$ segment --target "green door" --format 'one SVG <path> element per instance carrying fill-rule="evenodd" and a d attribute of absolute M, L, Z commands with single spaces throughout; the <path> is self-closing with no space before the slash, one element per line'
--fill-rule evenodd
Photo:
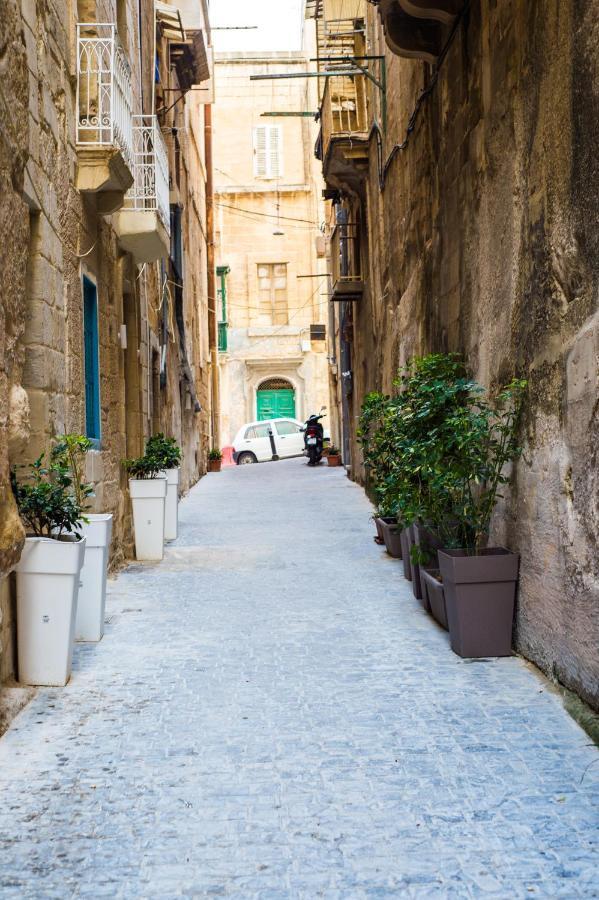
<path fill-rule="evenodd" d="M 263 420 L 277 418 L 295 418 L 295 392 L 291 389 L 268 389 L 257 391 L 257 420 Z"/>

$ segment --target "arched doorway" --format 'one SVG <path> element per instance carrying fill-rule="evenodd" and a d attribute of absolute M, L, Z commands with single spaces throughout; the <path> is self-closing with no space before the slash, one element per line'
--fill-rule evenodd
<path fill-rule="evenodd" d="M 271 378 L 261 383 L 257 391 L 257 420 L 264 420 L 274 418 L 295 418 L 295 390 L 293 386 L 288 380 L 281 378 Z"/>

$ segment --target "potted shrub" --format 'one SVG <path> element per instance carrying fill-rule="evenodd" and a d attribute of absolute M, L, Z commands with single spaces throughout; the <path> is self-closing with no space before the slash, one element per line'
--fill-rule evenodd
<path fill-rule="evenodd" d="M 68 469 L 57 457 L 44 466 L 44 454 L 33 463 L 23 481 L 17 478 L 15 470 L 11 473 L 12 487 L 21 518 L 26 526 L 27 536 L 20 560 L 16 567 L 17 601 L 17 643 L 19 680 L 27 685 L 64 686 L 70 678 L 79 580 L 84 557 L 85 541 L 78 530 L 82 517 L 82 509 L 72 491 L 72 480 Z"/>
<path fill-rule="evenodd" d="M 181 451 L 174 438 L 166 438 L 161 432 L 149 439 L 146 446 L 146 454 L 152 456 L 160 465 L 166 477 L 167 483 L 167 491 L 165 505 L 165 541 L 171 541 L 178 537 L 179 468 L 181 461 Z"/>
<path fill-rule="evenodd" d="M 208 458 L 208 472 L 220 472 L 222 464 L 222 454 L 220 450 L 214 448 L 209 451 Z"/>
<path fill-rule="evenodd" d="M 526 381 L 515 380 L 502 390 L 494 403 L 482 397 L 482 387 L 473 390 L 461 413 L 454 416 L 451 425 L 459 451 L 449 461 L 439 480 L 439 486 L 451 499 L 450 521 L 445 528 L 449 538 L 444 549 L 438 551 L 439 565 L 445 590 L 445 598 L 452 650 L 463 657 L 507 656 L 511 654 L 512 630 L 519 562 L 519 556 L 504 547 L 487 547 L 492 514 L 502 486 L 510 480 L 506 466 L 522 453 L 518 440 L 519 421 Z"/>
<path fill-rule="evenodd" d="M 327 457 L 327 461 L 328 465 L 332 467 L 336 467 L 341 465 L 341 455 L 339 449 L 333 445 L 328 447 Z"/>
<path fill-rule="evenodd" d="M 52 450 L 52 458 L 70 470 L 72 481 L 72 488 L 76 501 L 85 514 L 79 524 L 79 531 L 85 539 L 84 561 L 80 577 L 75 628 L 75 641 L 96 642 L 101 640 L 104 630 L 107 573 L 109 549 L 111 540 L 113 518 L 112 514 L 105 513 L 95 514 L 87 511 L 88 499 L 93 493 L 92 485 L 83 482 L 83 476 L 86 454 L 93 446 L 91 441 L 86 437 L 74 434 L 60 436 Z"/>
<path fill-rule="evenodd" d="M 167 489 L 167 483 L 160 461 L 147 454 L 143 457 L 124 461 L 125 468 L 129 475 L 129 490 L 132 503 L 136 556 L 137 560 L 162 560 L 164 553 L 165 504 Z"/>

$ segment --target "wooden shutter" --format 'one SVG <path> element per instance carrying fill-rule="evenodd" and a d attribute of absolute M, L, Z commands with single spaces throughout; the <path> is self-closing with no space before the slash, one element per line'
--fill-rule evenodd
<path fill-rule="evenodd" d="M 259 178 L 266 178 L 268 174 L 268 158 L 267 147 L 268 137 L 267 133 L 268 129 L 265 125 L 254 128 L 254 177 Z"/>
<path fill-rule="evenodd" d="M 276 180 L 282 177 L 283 172 L 282 143 L 282 134 L 280 126 L 259 126 L 254 128 L 254 177 L 259 178 Z"/>
<path fill-rule="evenodd" d="M 282 159 L 282 150 L 281 129 L 277 126 L 271 126 L 269 129 L 269 159 L 270 177 L 274 179 L 278 179 L 282 177 L 283 172 Z"/>
<path fill-rule="evenodd" d="M 98 443 L 100 439 L 100 412 L 99 367 L 98 316 L 96 285 L 84 276 L 83 280 L 84 320 L 84 358 L 86 435 Z"/>

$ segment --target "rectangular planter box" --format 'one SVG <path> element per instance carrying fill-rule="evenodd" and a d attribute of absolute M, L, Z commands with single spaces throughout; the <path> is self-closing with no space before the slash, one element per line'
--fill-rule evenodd
<path fill-rule="evenodd" d="M 401 532 L 396 520 L 392 519 L 381 519 L 381 526 L 386 549 L 388 554 L 394 558 L 402 558 L 401 537 Z"/>
<path fill-rule="evenodd" d="M 402 529 L 400 537 L 402 549 L 403 571 L 404 576 L 408 581 L 412 581 L 412 572 L 410 552 L 411 543 L 410 536 L 410 529 L 407 528 Z"/>
<path fill-rule="evenodd" d="M 67 537 L 58 540 L 28 536 L 19 562 L 16 567 L 17 595 L 17 640 L 19 681 L 25 684 L 49 686 L 64 686 L 70 680 L 79 582 L 84 559 L 85 541 Z"/>
<path fill-rule="evenodd" d="M 423 575 L 423 568 L 436 568 L 437 564 L 437 551 L 442 548 L 442 542 L 433 531 L 421 524 L 413 524 L 415 544 L 424 552 L 428 554 L 429 558 L 420 568 L 420 574 L 421 592 L 424 598 L 425 591 Z"/>
<path fill-rule="evenodd" d="M 461 657 L 470 658 L 510 656 L 512 647 L 512 629 L 518 573 L 519 556 L 504 548 L 490 548 L 475 556 L 468 556 L 464 550 L 441 550 L 437 553 L 444 586 L 447 615 L 452 650 Z"/>
<path fill-rule="evenodd" d="M 415 598 L 422 602 L 423 597 L 420 578 L 420 565 L 411 561 L 412 583 L 412 588 Z M 410 547 L 416 544 L 416 526 L 412 525 L 410 528 Z"/>
<path fill-rule="evenodd" d="M 164 538 L 167 541 L 177 540 L 178 534 L 178 506 L 179 500 L 178 496 L 180 468 L 173 468 L 163 471 L 167 481 L 167 492 L 165 500 L 165 515 Z"/>
<path fill-rule="evenodd" d="M 380 540 L 380 541 L 384 541 L 384 537 L 382 523 L 382 519 L 379 517 L 374 517 L 374 522 L 376 530 L 377 536 Z"/>
<path fill-rule="evenodd" d="M 165 476 L 149 479 L 129 479 L 129 488 L 133 511 L 134 529 L 136 556 L 137 560 L 147 560 L 158 561 L 163 558 L 164 552 L 165 505 L 167 490 L 167 481 Z"/>
<path fill-rule="evenodd" d="M 448 625 L 445 600 L 444 584 L 438 580 L 436 576 L 440 574 L 439 569 L 427 569 L 421 568 L 420 572 L 424 590 L 430 613 L 437 622 L 446 630 L 448 630 Z"/>
<path fill-rule="evenodd" d="M 113 518 L 111 514 L 87 514 L 88 523 L 83 525 L 82 533 L 86 540 L 83 565 L 80 576 L 75 631 L 75 641 L 99 642 L 104 632 L 107 568 L 108 556 L 111 538 Z"/>

